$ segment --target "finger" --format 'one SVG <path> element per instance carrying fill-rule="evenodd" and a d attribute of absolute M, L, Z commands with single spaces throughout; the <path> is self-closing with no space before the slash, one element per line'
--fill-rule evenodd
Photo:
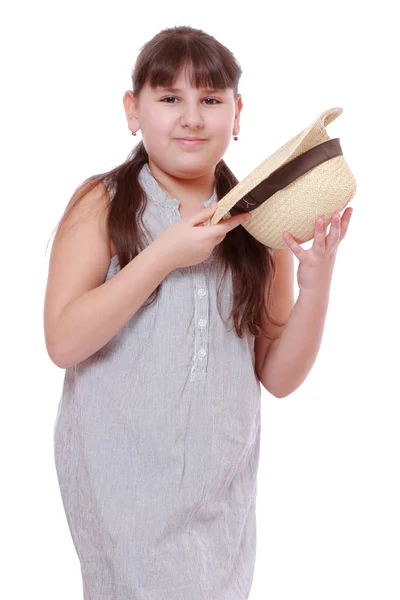
<path fill-rule="evenodd" d="M 246 212 L 247 213 L 241 213 L 237 215 L 228 218 L 217 223 L 213 227 L 221 228 L 223 232 L 228 232 L 236 227 L 241 224 L 247 222 L 251 220 L 251 214 Z"/>
<path fill-rule="evenodd" d="M 210 219 L 214 213 L 216 209 L 216 203 L 212 203 L 210 206 L 203 209 L 188 219 L 192 226 L 193 225 L 200 225 L 204 223 Z"/>
<path fill-rule="evenodd" d="M 342 217 L 341 226 L 340 242 L 342 241 L 346 234 L 353 211 L 353 209 L 348 207 Z"/>
<path fill-rule="evenodd" d="M 326 239 L 326 246 L 327 250 L 331 251 L 335 249 L 338 245 L 340 240 L 341 226 L 341 216 L 339 212 L 335 212 L 332 217 L 329 233 Z"/>
<path fill-rule="evenodd" d="M 324 217 L 318 217 L 315 223 L 313 245 L 312 243 L 312 248 L 316 253 L 320 254 L 324 254 L 326 248 L 325 244 L 326 234 L 326 228 L 324 222 Z"/>
<path fill-rule="evenodd" d="M 301 246 L 300 246 L 289 232 L 286 231 L 282 233 L 282 237 L 284 241 L 292 252 L 293 252 L 298 259 L 301 260 L 304 254 L 305 256 L 306 252 Z"/>

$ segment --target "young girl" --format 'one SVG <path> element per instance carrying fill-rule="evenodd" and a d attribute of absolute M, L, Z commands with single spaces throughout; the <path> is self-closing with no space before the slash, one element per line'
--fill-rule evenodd
<path fill-rule="evenodd" d="M 260 383 L 273 395 L 281 399 L 299 387 L 309 373 L 320 346 L 337 246 L 347 230 L 351 209 L 334 217 L 328 237 L 317 222 L 313 247 L 306 251 L 295 242 L 289 232 L 284 236 L 289 249 L 272 251 L 257 241 L 240 225 L 250 216 L 246 213 L 230 217 L 213 226 L 207 226 L 217 203 L 238 181 L 222 159 L 232 136 L 238 137 L 242 100 L 237 88 L 242 70 L 230 51 L 211 36 L 188 26 L 163 30 L 142 48 L 132 74 L 133 90 L 125 93 L 123 101 L 129 129 L 135 136 L 140 128 L 142 140 L 123 164 L 106 173 L 89 178 L 73 196 L 58 228 L 51 254 L 45 304 L 44 321 L 47 350 L 52 361 L 66 371 L 54 432 L 56 470 L 68 524 L 80 560 L 84 600 L 245 600 L 249 597 L 255 562 L 257 473 L 260 442 Z M 293 295 L 293 252 L 299 260 L 298 281 L 300 292 L 295 305 Z"/>

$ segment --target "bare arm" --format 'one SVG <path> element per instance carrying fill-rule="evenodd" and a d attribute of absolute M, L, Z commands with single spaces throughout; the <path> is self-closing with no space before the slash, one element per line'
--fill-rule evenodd
<path fill-rule="evenodd" d="M 53 362 L 61 368 L 68 368 L 86 359 L 105 345 L 127 322 L 143 304 L 168 274 L 178 266 L 186 266 L 199 263 L 208 257 L 216 243 L 220 242 L 229 230 L 239 225 L 248 215 L 238 215 L 213 228 L 199 227 L 215 212 L 215 206 L 205 208 L 188 219 L 182 219 L 164 231 L 160 235 L 113 277 L 105 282 L 105 275 L 110 262 L 110 242 L 106 228 L 109 200 L 102 184 L 89 191 L 75 204 L 75 194 L 69 203 L 75 209 L 59 227 L 53 246 L 50 260 L 44 310 L 44 326 L 47 351 Z"/>
<path fill-rule="evenodd" d="M 260 380 L 266 389 L 276 397 L 282 398 L 292 393 L 304 382 L 316 359 L 321 344 L 329 300 L 329 288 L 313 293 L 300 292 L 287 324 L 281 336 L 270 344 L 260 375 Z"/>
<path fill-rule="evenodd" d="M 61 313 L 52 343 L 47 344 L 49 355 L 55 364 L 61 368 L 67 368 L 82 361 L 92 355 L 107 343 L 128 321 L 149 297 L 156 288 L 172 269 L 164 258 L 156 239 L 113 277 L 99 286 L 86 292 L 69 303 Z"/>
<path fill-rule="evenodd" d="M 286 243 L 299 260 L 299 265 L 297 277 L 300 290 L 297 301 L 291 313 L 286 327 L 281 336 L 270 345 L 261 372 L 262 383 L 274 396 L 281 398 L 287 396 L 298 388 L 305 379 L 313 366 L 320 348 L 327 314 L 332 276 L 339 244 L 345 238 L 353 208 L 348 207 L 341 216 L 339 212 L 333 214 L 328 236 L 322 217 L 316 220 L 312 247 L 306 250 L 297 242 L 289 232 L 285 232 L 284 237 Z"/>

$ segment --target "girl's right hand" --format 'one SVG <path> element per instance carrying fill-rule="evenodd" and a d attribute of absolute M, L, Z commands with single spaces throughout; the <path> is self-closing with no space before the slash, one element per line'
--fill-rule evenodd
<path fill-rule="evenodd" d="M 155 241 L 162 246 L 163 257 L 168 263 L 172 269 L 191 266 L 201 263 L 209 257 L 215 246 L 221 242 L 225 237 L 227 233 L 239 225 L 250 220 L 251 216 L 247 213 L 242 213 L 221 221 L 215 225 L 211 226 L 207 226 L 207 221 L 212 217 L 216 209 L 216 203 L 212 203 L 211 205 L 190 218 L 182 219 L 162 232 Z"/>

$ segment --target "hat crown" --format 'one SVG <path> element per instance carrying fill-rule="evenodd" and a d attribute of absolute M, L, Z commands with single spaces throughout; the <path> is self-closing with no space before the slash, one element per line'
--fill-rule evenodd
<path fill-rule="evenodd" d="M 307 241 L 312 238 L 316 217 L 323 215 L 329 220 L 334 211 L 341 211 L 356 193 L 357 184 L 344 158 L 338 138 L 331 140 L 325 128 L 344 111 L 339 107 L 333 107 L 322 112 L 310 125 L 284 144 L 234 187 L 220 200 L 211 221 L 211 226 L 230 215 L 229 211 L 235 212 L 235 204 L 242 211 L 248 210 L 253 213 L 253 220 L 242 225 L 251 235 L 266 245 L 277 248 L 285 248 L 281 234 L 283 230 L 290 231 L 297 241 Z"/>

